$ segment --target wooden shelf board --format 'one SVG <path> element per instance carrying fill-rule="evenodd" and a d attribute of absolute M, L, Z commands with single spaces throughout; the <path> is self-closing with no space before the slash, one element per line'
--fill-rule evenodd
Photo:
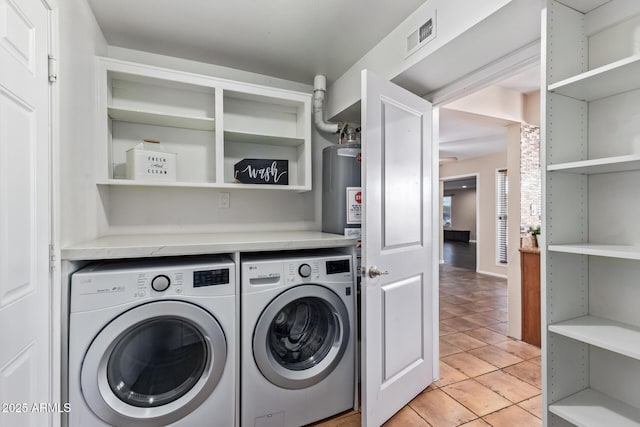
<path fill-rule="evenodd" d="M 114 120 L 135 123 L 181 128 L 199 130 L 213 131 L 215 128 L 215 120 L 212 118 L 186 116 L 150 111 L 109 107 L 108 110 L 109 117 Z"/>
<path fill-rule="evenodd" d="M 224 136 L 225 142 L 233 143 L 234 142 L 260 144 L 266 145 L 289 146 L 297 147 L 304 144 L 304 138 L 298 138 L 254 133 L 230 130 L 224 130 Z"/>
<path fill-rule="evenodd" d="M 156 181 L 146 181 L 123 179 L 109 179 L 97 182 L 98 185 L 120 186 L 139 187 L 156 187 L 179 188 L 209 188 L 258 189 L 289 190 L 296 191 L 307 191 L 311 189 L 302 185 L 271 185 L 249 184 L 223 183 L 201 182 L 178 182 Z"/>
<path fill-rule="evenodd" d="M 557 252 L 578 254 L 627 259 L 636 260 L 640 260 L 640 247 L 627 245 L 611 245 L 591 243 L 579 243 L 575 244 L 550 244 L 547 249 L 552 252 Z"/>
<path fill-rule="evenodd" d="M 596 174 L 622 172 L 629 171 L 640 170 L 640 154 L 629 155 L 580 161 L 560 164 L 550 165 L 547 168 L 548 171 L 558 171 L 579 174 Z"/>
<path fill-rule="evenodd" d="M 548 87 L 549 91 L 585 101 L 591 101 L 622 93 L 640 88 L 640 82 L 637 77 L 640 73 L 640 54 L 637 54 L 594 69 L 550 85 Z"/>
<path fill-rule="evenodd" d="M 557 402 L 549 406 L 549 411 L 579 427 L 613 426 L 618 427 L 638 427 L 640 424 L 640 409 L 639 409 L 608 396 L 593 389 L 588 388 Z"/>
<path fill-rule="evenodd" d="M 583 316 L 578 318 L 554 324 L 548 326 L 549 331 L 592 345 L 636 359 L 640 360 L 640 328 L 594 316 Z"/>

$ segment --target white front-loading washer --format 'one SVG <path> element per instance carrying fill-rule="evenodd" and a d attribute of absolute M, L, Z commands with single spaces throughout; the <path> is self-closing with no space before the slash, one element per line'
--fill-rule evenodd
<path fill-rule="evenodd" d="M 210 425 L 232 427 L 235 422 L 235 352 L 236 318 L 235 267 L 233 261 L 226 256 L 207 256 L 90 264 L 72 275 L 70 294 L 69 335 L 69 427 L 125 426 L 195 426 Z"/>
<path fill-rule="evenodd" d="M 353 408 L 355 403 L 355 308 L 353 259 L 351 255 L 324 252 L 320 253 L 244 256 L 241 262 L 241 425 L 249 427 L 298 427 Z"/>

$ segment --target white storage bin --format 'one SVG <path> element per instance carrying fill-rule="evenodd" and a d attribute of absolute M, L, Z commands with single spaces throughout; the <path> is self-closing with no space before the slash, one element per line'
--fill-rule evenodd
<path fill-rule="evenodd" d="M 127 179 L 150 181 L 176 181 L 176 154 L 168 152 L 162 150 L 158 143 L 153 143 L 145 142 L 127 150 L 126 173 Z"/>

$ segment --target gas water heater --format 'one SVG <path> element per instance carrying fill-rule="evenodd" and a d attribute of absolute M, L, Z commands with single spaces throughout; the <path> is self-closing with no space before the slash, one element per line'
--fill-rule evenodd
<path fill-rule="evenodd" d="M 322 218 L 322 231 L 358 238 L 361 225 L 362 203 L 361 180 L 361 145 L 357 143 L 349 143 L 326 147 L 323 151 Z"/>
<path fill-rule="evenodd" d="M 314 88 L 313 101 L 315 126 L 321 132 L 338 135 L 338 144 L 327 147 L 323 151 L 323 184 L 322 207 L 322 231 L 329 233 L 339 234 L 358 240 L 356 251 L 357 255 L 357 272 L 359 277 L 361 266 L 360 259 L 362 208 L 361 167 L 361 146 L 358 142 L 359 128 L 355 128 L 346 123 L 332 123 L 325 121 L 323 107 L 326 91 L 326 77 L 318 74 L 314 79 Z"/>

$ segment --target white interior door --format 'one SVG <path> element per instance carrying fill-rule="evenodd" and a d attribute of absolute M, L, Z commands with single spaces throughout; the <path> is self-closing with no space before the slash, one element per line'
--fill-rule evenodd
<path fill-rule="evenodd" d="M 433 207 L 434 185 L 439 181 L 434 178 L 432 132 L 432 107 L 429 102 L 365 70 L 362 74 L 362 97 L 363 221 L 362 338 L 363 357 L 362 386 L 362 426 L 379 426 L 430 384 L 434 378 L 434 351 L 438 348 L 433 341 L 438 338 L 434 328 L 434 297 L 437 293 L 437 261 L 433 251 L 438 232 L 433 223 Z"/>
<path fill-rule="evenodd" d="M 0 415 L 0 426 L 49 426 L 53 411 L 35 405 L 51 402 L 50 377 L 50 302 L 49 245 L 50 221 L 49 187 L 50 179 L 49 148 L 50 141 L 48 64 L 49 12 L 41 0 L 0 0 L 0 326 L 0 402 L 3 406 Z"/>

